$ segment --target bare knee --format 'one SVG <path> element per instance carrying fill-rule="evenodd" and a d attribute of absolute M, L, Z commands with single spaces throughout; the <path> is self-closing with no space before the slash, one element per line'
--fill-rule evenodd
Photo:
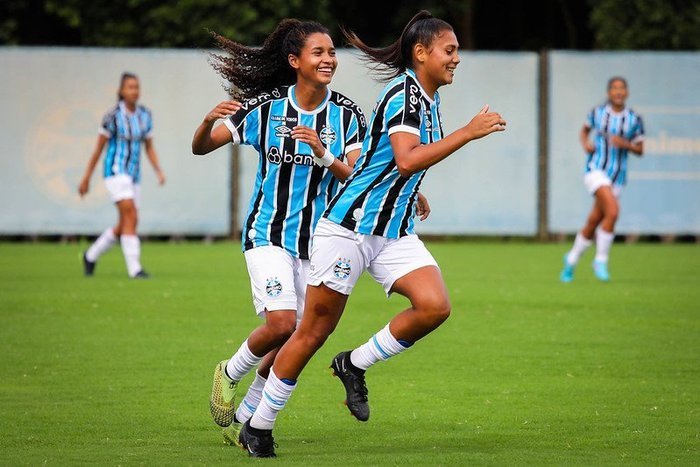
<path fill-rule="evenodd" d="M 433 327 L 437 327 L 450 317 L 451 309 L 451 304 L 448 297 L 440 295 L 421 300 L 418 303 L 414 304 L 414 308 L 421 313 L 427 323 Z"/>
<path fill-rule="evenodd" d="M 285 342 L 292 334 L 296 327 L 296 317 L 295 313 L 286 313 L 275 315 L 275 312 L 271 312 L 270 315 L 273 318 L 268 319 L 266 325 L 274 340 L 278 342 Z"/>

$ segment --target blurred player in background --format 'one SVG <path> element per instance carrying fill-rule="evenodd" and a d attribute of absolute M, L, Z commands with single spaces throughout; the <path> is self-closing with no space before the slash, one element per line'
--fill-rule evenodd
<path fill-rule="evenodd" d="M 106 187 L 112 201 L 116 204 L 119 216 L 118 224 L 105 230 L 83 255 L 84 272 L 86 276 L 93 276 L 98 258 L 112 247 L 119 237 L 129 277 L 139 279 L 149 278 L 140 261 L 140 241 L 137 235 L 138 210 L 140 198 L 140 157 L 141 147 L 144 143 L 147 155 L 156 173 L 160 185 L 165 184 L 165 177 L 160 167 L 157 154 L 154 148 L 152 137 L 152 118 L 150 110 L 138 104 L 140 89 L 139 81 L 136 75 L 129 73 L 123 73 L 120 82 L 117 105 L 106 113 L 102 121 L 96 146 L 91 156 L 84 176 L 79 185 L 78 190 L 81 197 L 88 193 L 90 179 L 105 146 L 107 146 L 103 172 Z"/>
<path fill-rule="evenodd" d="M 505 121 L 496 113 L 489 113 L 487 105 L 467 124 L 444 138 L 439 110 L 440 100 L 437 90 L 440 86 L 452 83 L 455 69 L 459 63 L 458 42 L 451 26 L 423 11 L 412 18 L 397 41 L 386 48 L 374 49 L 367 46 L 353 33 L 347 33 L 348 41 L 363 52 L 370 67 L 381 72 L 388 83 L 379 97 L 368 126 L 368 133 L 352 175 L 331 202 L 314 233 L 310 271 L 304 313 L 299 327 L 279 352 L 263 390 L 264 397 L 251 419 L 242 429 L 240 437 L 252 455 L 274 456 L 272 430 L 277 415 L 290 397 L 303 368 L 336 327 L 355 284 L 365 269 L 382 285 L 387 295 L 397 292 L 410 300 L 411 307 L 398 314 L 382 329 L 354 351 L 342 352 L 333 359 L 331 367 L 345 386 L 348 409 L 358 419 L 364 421 L 370 417 L 364 374 L 369 367 L 408 349 L 417 341 L 437 328 L 450 314 L 451 307 L 446 287 L 436 262 L 414 232 L 414 219 L 419 186 L 427 170 L 471 141 L 505 129 Z"/>
<path fill-rule="evenodd" d="M 365 130 L 365 117 L 353 101 L 328 88 L 338 65 L 334 46 L 327 29 L 319 23 L 286 19 L 282 20 L 260 48 L 244 46 L 215 34 L 218 45 L 231 57 L 213 56 L 213 66 L 234 88 L 230 90 L 234 98 L 245 100 L 242 104 L 236 100 L 222 102 L 207 114 L 194 135 L 192 149 L 194 154 L 206 154 L 228 143 L 252 145 L 259 154 L 259 163 L 252 196 L 242 231 L 242 245 L 250 278 L 255 312 L 265 319 L 265 323 L 254 329 L 231 358 L 220 362 L 215 368 L 210 407 L 213 421 L 224 428 L 224 436 L 228 443 L 239 444 L 240 425 L 248 420 L 259 403 L 269 370 L 277 350 L 292 334 L 303 311 L 312 230 L 341 182 L 350 175 L 352 165 L 358 156 Z M 259 365 L 255 379 L 236 410 L 234 400 L 238 384 L 245 375 Z M 214 128 L 214 122 L 223 118 L 225 123 Z"/>
<path fill-rule="evenodd" d="M 580 143 L 588 155 L 583 183 L 588 191 L 594 198 L 594 202 L 585 225 L 577 234 L 572 249 L 564 256 L 564 267 L 560 274 L 560 281 L 567 283 L 573 280 L 575 267 L 584 251 L 592 244 L 595 235 L 596 253 L 592 268 L 596 277 L 602 281 L 610 280 L 608 265 L 609 251 L 614 239 L 614 229 L 619 213 L 619 198 L 626 180 L 628 152 L 639 156 L 643 154 L 644 125 L 641 116 L 625 105 L 628 95 L 627 81 L 621 77 L 613 77 L 608 82 L 607 90 L 608 98 L 607 102 L 591 110 L 580 132 Z M 588 137 L 593 131 L 593 141 Z"/>

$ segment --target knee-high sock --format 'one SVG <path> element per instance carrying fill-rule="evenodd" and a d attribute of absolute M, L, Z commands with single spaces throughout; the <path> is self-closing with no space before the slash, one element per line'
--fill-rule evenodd
<path fill-rule="evenodd" d="M 237 351 L 228 362 L 225 370 L 228 377 L 233 381 L 238 382 L 254 368 L 259 364 L 262 358 L 255 355 L 251 352 L 248 346 L 248 340 L 246 339 Z"/>
<path fill-rule="evenodd" d="M 128 273 L 130 277 L 134 277 L 142 269 L 140 261 L 140 241 L 137 235 L 121 235 L 121 245 L 127 268 Z"/>
<path fill-rule="evenodd" d="M 235 415 L 237 420 L 241 423 L 244 423 L 251 418 L 259 405 L 262 397 L 262 392 L 266 383 L 267 379 L 262 377 L 256 372 L 255 378 L 248 390 L 245 396 L 239 405 Z"/>
<path fill-rule="evenodd" d="M 389 323 L 385 327 L 369 339 L 368 342 L 353 350 L 350 356 L 351 363 L 358 368 L 365 370 L 380 360 L 386 360 L 410 347 L 412 343 L 397 340 L 391 333 L 389 329 Z"/>
<path fill-rule="evenodd" d="M 580 257 L 585 251 L 589 247 L 592 245 L 593 241 L 584 237 L 580 232 L 578 232 L 575 239 L 574 244 L 572 248 L 569 252 L 567 258 L 567 263 L 571 265 L 575 265 L 579 262 Z"/>
<path fill-rule="evenodd" d="M 270 371 L 267 381 L 262 392 L 261 400 L 249 423 L 251 427 L 264 430 L 270 430 L 273 428 L 277 415 L 285 406 L 296 386 L 296 381 L 284 379 L 280 379 L 274 374 L 274 366 Z"/>
<path fill-rule="evenodd" d="M 609 252 L 614 239 L 614 233 L 606 231 L 599 227 L 596 232 L 596 253 L 595 260 L 602 262 L 608 262 Z"/>
<path fill-rule="evenodd" d="M 91 262 L 96 262 L 99 257 L 110 249 L 116 242 L 116 237 L 112 228 L 110 227 L 103 232 L 88 249 L 85 254 L 87 260 Z"/>

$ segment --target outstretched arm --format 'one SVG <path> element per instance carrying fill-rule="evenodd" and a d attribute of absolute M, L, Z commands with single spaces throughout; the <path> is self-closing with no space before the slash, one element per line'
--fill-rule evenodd
<path fill-rule="evenodd" d="M 196 155 L 205 155 L 232 141 L 232 136 L 230 131 L 223 124 L 212 130 L 214 123 L 219 119 L 227 118 L 235 113 L 242 106 L 239 102 L 231 100 L 222 102 L 206 115 L 203 121 L 196 130 L 192 142 L 192 152 Z"/>
<path fill-rule="evenodd" d="M 419 136 L 411 133 L 399 131 L 390 135 L 390 140 L 396 163 L 400 175 L 407 177 L 412 174 L 428 168 L 438 163 L 471 141 L 478 139 L 498 131 L 505 131 L 506 121 L 497 113 L 488 111 L 489 105 L 485 105 L 477 115 L 465 126 L 457 130 L 446 137 L 436 142 L 428 144 L 421 144 Z"/>
<path fill-rule="evenodd" d="M 79 185 L 78 190 L 81 197 L 88 193 L 89 189 L 89 184 L 91 176 L 97 164 L 107 141 L 107 136 L 100 134 L 98 137 L 96 145 L 90 158 L 84 175 Z"/>

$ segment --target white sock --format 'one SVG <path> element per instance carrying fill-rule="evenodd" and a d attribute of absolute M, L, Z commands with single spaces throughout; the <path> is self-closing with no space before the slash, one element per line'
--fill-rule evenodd
<path fill-rule="evenodd" d="M 251 352 L 248 346 L 248 340 L 245 340 L 236 353 L 231 357 L 226 366 L 226 375 L 233 381 L 238 382 L 254 368 L 259 364 L 263 357 L 258 357 Z"/>
<path fill-rule="evenodd" d="M 606 262 L 608 261 L 609 251 L 613 242 L 615 236 L 614 233 L 606 231 L 599 227 L 596 232 L 596 250 L 595 261 Z"/>
<path fill-rule="evenodd" d="M 103 232 L 89 248 L 85 254 L 87 260 L 91 262 L 96 262 L 99 257 L 110 249 L 116 243 L 116 237 L 112 228 L 110 227 Z"/>
<path fill-rule="evenodd" d="M 389 323 L 383 329 L 370 338 L 368 342 L 353 350 L 350 356 L 351 363 L 358 368 L 365 370 L 380 360 L 386 360 L 395 355 L 409 348 L 412 344 L 404 341 L 400 342 L 393 337 L 389 330 Z"/>
<path fill-rule="evenodd" d="M 127 268 L 128 274 L 130 277 L 134 277 L 142 269 L 140 261 L 140 241 L 137 235 L 121 235 L 121 245 Z"/>
<path fill-rule="evenodd" d="M 250 426 L 257 429 L 270 430 L 273 428 L 277 415 L 285 406 L 296 386 L 296 381 L 284 380 L 278 379 L 272 368 L 264 387 L 261 400 L 256 410 L 250 419 Z"/>
<path fill-rule="evenodd" d="M 242 401 L 239 405 L 235 415 L 236 419 L 241 423 L 244 423 L 251 418 L 260 403 L 262 396 L 262 392 L 267 380 L 261 376 L 256 372 L 255 378 Z"/>
<path fill-rule="evenodd" d="M 567 258 L 567 263 L 570 265 L 575 265 L 579 262 L 580 257 L 585 251 L 589 247 L 592 245 L 593 241 L 584 237 L 580 232 L 578 232 L 575 239 L 574 244 L 572 248 L 569 252 Z"/>

